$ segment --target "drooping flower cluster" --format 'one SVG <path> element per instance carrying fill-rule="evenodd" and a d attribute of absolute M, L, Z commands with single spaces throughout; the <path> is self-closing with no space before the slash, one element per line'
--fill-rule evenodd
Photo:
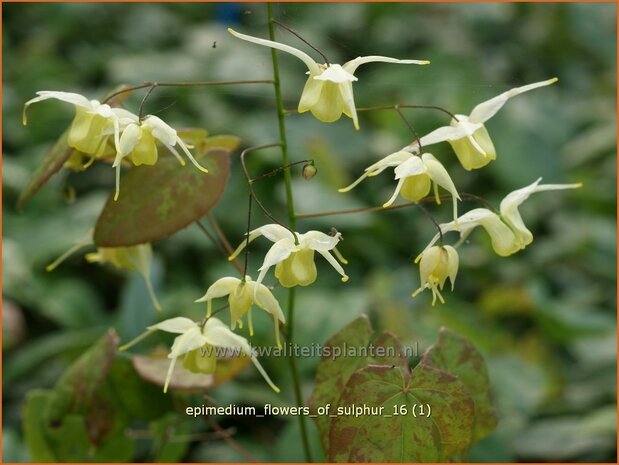
<path fill-rule="evenodd" d="M 114 199 L 118 200 L 119 192 L 121 163 L 126 157 L 135 165 L 154 165 L 158 158 L 157 141 L 163 145 L 184 165 L 184 161 L 175 148 L 177 144 L 193 164 L 203 172 L 208 173 L 207 169 L 201 166 L 195 159 L 175 130 L 159 118 L 151 115 L 141 119 L 136 115 L 122 108 L 113 108 L 96 100 L 89 100 L 80 94 L 54 91 L 39 91 L 36 97 L 25 103 L 23 114 L 23 125 L 27 124 L 27 109 L 31 104 L 50 99 L 55 99 L 75 105 L 76 113 L 67 136 L 69 146 L 89 156 L 94 160 L 103 156 L 111 138 L 115 152 L 113 166 L 116 170 L 116 189 Z"/>
<path fill-rule="evenodd" d="M 553 78 L 512 89 L 476 106 L 469 115 L 453 115 L 451 125 L 438 128 L 397 152 L 391 154 L 366 168 L 364 174 L 350 185 L 338 191 L 348 192 L 368 177 L 376 176 L 389 168 L 394 168 L 397 184 L 393 195 L 382 207 L 390 207 L 399 195 L 410 202 L 418 202 L 427 197 L 433 186 L 436 203 L 441 204 L 438 187 L 442 187 L 450 193 L 453 201 L 453 221 L 439 225 L 440 230 L 414 262 L 420 263 L 421 287 L 412 294 L 415 296 L 428 287 L 433 292 L 433 306 L 437 299 L 444 303 L 440 290 L 449 276 L 453 287 L 458 267 L 458 257 L 456 249 L 450 246 L 433 246 L 445 232 L 460 231 L 459 246 L 477 226 L 482 226 L 489 234 L 493 248 L 498 255 L 505 256 L 513 254 L 527 246 L 532 240 L 532 234 L 525 226 L 517 207 L 534 192 L 575 188 L 581 184 L 558 184 L 540 185 L 541 178 L 529 186 L 512 192 L 500 204 L 500 215 L 485 208 L 476 208 L 458 217 L 457 204 L 460 197 L 454 184 L 444 166 L 432 155 L 424 151 L 426 146 L 445 141 L 450 143 L 463 168 L 470 170 L 482 168 L 496 158 L 496 151 L 484 123 L 498 112 L 510 98 L 528 91 L 553 84 L 558 80 Z"/>
<path fill-rule="evenodd" d="M 382 206 L 391 207 L 399 196 L 414 203 L 432 199 L 440 205 L 439 187 L 448 192 L 453 204 L 453 220 L 436 226 L 440 230 L 415 260 L 420 266 L 420 287 L 411 294 L 416 296 L 426 289 L 432 291 L 432 304 L 445 301 L 441 293 L 448 278 L 453 289 L 459 266 L 458 248 L 478 225 L 484 228 L 490 237 L 493 249 L 499 256 L 509 256 L 525 248 L 534 239 L 519 213 L 519 206 L 535 192 L 576 188 L 581 184 L 540 184 L 541 179 L 506 196 L 497 212 L 478 207 L 459 216 L 458 206 L 461 196 L 444 165 L 426 147 L 448 141 L 464 170 L 480 169 L 497 158 L 496 149 L 484 124 L 512 97 L 557 82 L 555 78 L 512 89 L 476 106 L 469 115 L 453 114 L 445 110 L 452 118 L 449 126 L 440 127 L 366 168 L 360 177 L 339 192 L 349 192 L 367 178 L 376 176 L 392 167 L 396 184 L 392 195 Z M 341 264 L 348 264 L 337 249 L 343 235 L 334 230 L 329 234 L 313 230 L 301 233 L 280 224 L 268 224 L 250 231 L 228 260 L 235 260 L 258 237 L 263 236 L 273 243 L 265 256 L 254 282 L 247 272 L 247 255 L 241 277 L 223 277 L 215 281 L 196 302 L 207 302 L 206 318 L 199 322 L 183 317 L 171 318 L 148 327 L 146 332 L 121 348 L 126 350 L 157 330 L 177 334 L 168 355 L 170 362 L 164 384 L 164 393 L 168 390 L 176 362 L 180 359 L 184 368 L 195 373 L 211 374 L 216 368 L 220 348 L 248 356 L 271 388 L 280 392 L 262 367 L 247 339 L 235 333 L 246 317 L 249 335 L 253 336 L 252 308 L 255 304 L 272 318 L 276 344 L 281 347 L 280 324 L 287 324 L 284 314 L 270 287 L 263 283 L 272 266 L 277 282 L 285 288 L 310 285 L 317 280 L 316 252 L 324 257 L 346 283 L 349 279 Z M 42 91 L 24 105 L 23 124 L 27 123 L 26 112 L 31 104 L 50 99 L 57 99 L 74 105 L 76 114 L 66 136 L 68 145 L 78 151 L 78 156 L 67 160 L 67 166 L 83 169 L 95 160 L 109 158 L 116 173 L 115 201 L 119 194 L 121 164 L 152 165 L 157 163 L 160 145 L 164 147 L 184 165 L 184 160 L 177 150 L 177 146 L 198 169 L 207 172 L 196 160 L 176 131 L 158 117 L 151 115 L 144 117 L 74 93 Z M 298 104 L 298 113 L 309 112 L 320 121 L 329 123 L 339 120 L 343 114 L 351 118 L 355 129 L 360 129 L 352 85 L 358 78 L 354 75 L 360 65 L 375 62 L 426 65 L 428 60 L 403 60 L 381 56 L 358 57 L 344 64 L 318 63 L 301 50 L 276 42 L 250 36 L 228 29 L 237 38 L 294 55 L 306 64 L 308 77 Z M 155 306 L 160 309 L 150 281 L 151 247 L 149 243 L 129 247 L 99 248 L 85 257 L 90 262 L 105 263 L 142 274 Z M 52 269 L 77 248 L 94 244 L 90 235 L 48 267 Z M 453 231 L 459 232 L 460 240 L 453 246 L 443 244 L 443 235 Z M 312 160 L 303 167 L 304 179 L 312 179 L 317 172 Z M 214 315 L 227 308 L 230 313 L 229 326 Z M 228 306 L 213 310 L 213 301 L 227 296 Z"/>

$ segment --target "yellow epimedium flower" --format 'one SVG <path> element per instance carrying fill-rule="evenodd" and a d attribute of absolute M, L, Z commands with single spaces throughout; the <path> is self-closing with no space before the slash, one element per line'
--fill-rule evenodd
<path fill-rule="evenodd" d="M 341 239 L 341 234 L 328 235 L 318 231 L 309 231 L 303 234 L 294 233 L 279 224 L 269 224 L 256 229 L 250 232 L 247 240 L 243 241 L 228 260 L 233 260 L 249 243 L 258 237 L 263 236 L 275 243 L 267 253 L 260 269 L 256 283 L 260 284 L 271 267 L 276 266 L 275 275 L 282 286 L 289 288 L 299 285 L 304 286 L 310 285 L 316 280 L 317 272 L 314 260 L 314 252 L 317 252 L 325 258 L 342 277 L 342 281 L 346 282 L 348 278 L 341 266 L 331 253 L 332 250 L 342 263 L 347 263 L 335 248 Z"/>
<path fill-rule="evenodd" d="M 248 324 L 251 336 L 253 336 L 253 329 L 251 311 L 252 304 L 255 304 L 273 316 L 275 328 L 275 336 L 277 345 L 281 347 L 279 335 L 279 323 L 285 324 L 285 318 L 281 308 L 278 302 L 269 289 L 263 284 L 252 281 L 250 276 L 246 276 L 244 280 L 232 277 L 225 277 L 218 280 L 208 288 L 204 296 L 195 302 L 207 302 L 208 308 L 206 317 L 210 317 L 212 313 L 212 300 L 216 298 L 223 297 L 227 295 L 230 309 L 231 317 L 230 328 L 234 330 L 237 323 L 242 324 L 242 318 L 246 313 L 248 316 Z"/>
<path fill-rule="evenodd" d="M 373 62 L 425 65 L 431 63 L 426 60 L 401 60 L 393 58 L 380 56 L 373 56 L 359 57 L 342 65 L 336 64 L 320 64 L 316 62 L 308 55 L 302 51 L 284 44 L 239 33 L 228 27 L 229 32 L 236 37 L 246 41 L 280 50 L 292 54 L 304 62 L 308 69 L 309 76 L 302 93 L 298 107 L 299 114 L 309 111 L 321 122 L 333 122 L 339 119 L 343 113 L 352 119 L 355 127 L 358 131 L 359 126 L 352 88 L 352 83 L 359 79 L 353 75 L 360 65 Z"/>
<path fill-rule="evenodd" d="M 131 272 L 137 272 L 141 274 L 144 279 L 151 300 L 157 311 L 162 310 L 153 288 L 150 271 L 152 260 L 152 248 L 150 243 L 133 246 L 123 247 L 99 247 L 96 252 L 86 254 L 85 259 L 90 263 L 108 263 L 119 269 L 124 269 Z M 83 248 L 94 245 L 92 237 L 93 232 L 91 229 L 83 238 L 78 241 L 68 250 L 46 267 L 47 272 L 52 271 L 56 268 L 67 258 L 74 253 Z"/>
<path fill-rule="evenodd" d="M 120 131 L 127 124 L 138 121 L 138 117 L 130 112 L 120 108 L 112 108 L 107 104 L 102 104 L 96 100 L 89 100 L 81 94 L 56 91 L 39 91 L 36 97 L 25 103 L 23 113 L 23 124 L 27 125 L 27 109 L 31 104 L 50 99 L 55 99 L 75 105 L 76 114 L 68 133 L 68 145 L 83 153 L 98 157 L 104 150 L 109 137 L 113 135 L 116 145 L 118 144 Z"/>
<path fill-rule="evenodd" d="M 420 143 L 423 147 L 445 141 L 449 142 L 463 167 L 467 170 L 471 170 L 481 168 L 496 159 L 496 151 L 484 123 L 497 113 L 510 98 L 534 89 L 550 85 L 558 81 L 557 77 L 520 87 L 514 88 L 476 106 L 469 115 L 456 114 L 457 121 L 452 119 L 451 125 L 438 128 L 420 139 Z M 404 149 L 417 152 L 419 143 L 415 142 Z"/>
<path fill-rule="evenodd" d="M 412 202 L 416 202 L 428 195 L 433 185 L 436 202 L 441 203 L 438 193 L 438 185 L 449 191 L 453 199 L 453 217 L 457 219 L 457 202 L 460 198 L 455 186 L 444 166 L 430 153 L 419 155 L 404 151 L 397 151 L 365 169 L 365 173 L 353 183 L 345 188 L 339 189 L 339 192 L 347 192 L 355 187 L 366 178 L 378 175 L 391 166 L 395 168 L 395 179 L 399 182 L 392 196 L 382 207 L 388 207 L 395 201 L 398 195 Z"/>
<path fill-rule="evenodd" d="M 116 190 L 114 199 L 117 200 L 119 194 L 120 168 L 123 158 L 128 157 L 134 165 L 154 165 L 158 158 L 157 141 L 163 144 L 179 161 L 183 166 L 185 162 L 175 148 L 177 144 L 193 164 L 204 173 L 208 173 L 207 169 L 201 166 L 195 159 L 185 144 L 180 138 L 175 130 L 159 118 L 150 114 L 141 121 L 132 122 L 125 127 L 117 145 L 117 154 L 113 165 L 116 169 Z"/>
<path fill-rule="evenodd" d="M 503 199 L 500 206 L 500 216 L 490 210 L 483 208 L 474 209 L 459 217 L 456 221 L 440 224 L 439 226 L 443 234 L 452 231 L 460 231 L 460 237 L 459 243 L 463 242 L 477 226 L 482 226 L 490 236 L 493 249 L 499 256 L 509 256 L 523 249 L 532 242 L 533 238 L 532 234 L 526 227 L 519 212 L 518 208 L 532 193 L 551 190 L 558 190 L 578 188 L 583 184 L 556 184 L 540 185 L 541 178 L 530 185 L 512 192 Z M 441 236 L 437 233 L 426 248 L 433 246 Z"/>
<path fill-rule="evenodd" d="M 542 178 L 540 177 L 533 183 L 523 188 L 514 191 L 509 194 L 501 201 L 500 208 L 501 218 L 513 231 L 517 242 L 521 248 L 524 248 L 532 242 L 533 238 L 532 234 L 525 225 L 518 209 L 523 202 L 528 199 L 531 194 L 544 191 L 571 189 L 582 187 L 582 183 L 568 184 L 552 184 L 540 185 Z"/>
<path fill-rule="evenodd" d="M 179 334 L 174 341 L 168 358 L 171 360 L 165 381 L 163 391 L 166 392 L 173 373 L 174 367 L 178 359 L 182 357 L 183 367 L 194 373 L 210 374 L 215 371 L 216 365 L 217 348 L 227 349 L 237 356 L 243 354 L 249 356 L 253 363 L 270 387 L 276 392 L 280 392 L 279 388 L 274 384 L 264 370 L 246 339 L 234 333 L 221 321 L 215 318 L 208 318 L 203 325 L 183 317 L 176 317 L 161 322 L 152 326 L 147 327 L 147 331 L 119 349 L 123 351 L 133 346 L 149 335 L 158 330 L 171 333 Z"/>
<path fill-rule="evenodd" d="M 421 285 L 411 296 L 415 297 L 421 292 L 426 289 L 431 289 L 433 296 L 431 305 L 435 306 L 437 296 L 441 303 L 445 303 L 440 291 L 442 290 L 447 279 L 449 278 L 453 290 L 458 269 L 459 261 L 458 253 L 453 246 L 434 246 L 425 250 L 415 261 L 420 263 L 420 277 Z"/>

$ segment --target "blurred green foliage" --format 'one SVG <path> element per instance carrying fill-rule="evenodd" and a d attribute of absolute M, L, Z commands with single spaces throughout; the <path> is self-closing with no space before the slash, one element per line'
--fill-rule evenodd
<path fill-rule="evenodd" d="M 275 7 L 279 19 L 305 36 L 335 63 L 370 54 L 433 60 L 427 67 L 375 64 L 360 68 L 354 90 L 358 107 L 400 102 L 442 105 L 454 112 L 467 112 L 476 104 L 514 86 L 559 76 L 559 84 L 513 99 L 488 124 L 499 158 L 482 171 L 464 172 L 445 143 L 431 149 L 445 163 L 460 191 L 481 195 L 496 205 L 505 194 L 542 176 L 546 182 L 584 182 L 582 190 L 534 195 L 521 210 L 536 239 L 529 248 L 507 259 L 494 256 L 483 233 L 476 233 L 460 250 L 461 266 L 455 292 L 446 294 L 447 305 L 431 308 L 427 294 L 412 301 L 409 293 L 418 286 L 418 272 L 410 262 L 434 233 L 432 224 L 416 209 L 300 221 L 299 229 L 339 229 L 345 236 L 341 250 L 349 260 L 350 281 L 343 287 L 333 271 L 322 262 L 317 283 L 298 292 L 297 343 L 322 342 L 364 311 L 377 329 L 393 331 L 405 344 L 418 344 L 421 352 L 436 340 L 438 327 L 445 325 L 468 337 L 484 353 L 499 417 L 499 428 L 470 452 L 469 461 L 616 461 L 616 113 L 616 6 L 612 4 L 356 4 L 344 4 L 285 4 Z M 271 78 L 270 50 L 232 39 L 225 31 L 228 26 L 266 38 L 266 6 L 259 4 L 33 4 L 3 4 L 3 461 L 30 461 L 21 426 L 26 393 L 36 388 L 51 388 L 69 365 L 112 325 L 124 342 L 161 317 L 181 315 L 199 318 L 204 308 L 192 303 L 217 278 L 235 271 L 196 226 L 155 244 L 154 282 L 165 311 L 156 316 L 140 277 L 85 263 L 79 253 L 51 274 L 43 269 L 93 225 L 113 185 L 113 170 L 101 164 L 79 174 L 59 173 L 18 213 L 15 208 L 16 198 L 40 160 L 69 123 L 73 111 L 65 104 L 50 101 L 31 107 L 28 127 L 21 127 L 21 106 L 39 90 L 65 90 L 99 98 L 119 83 Z M 335 191 L 357 177 L 367 165 L 410 142 L 411 136 L 393 111 L 362 114 L 358 133 L 347 118 L 327 126 L 304 114 L 286 117 L 292 160 L 315 158 L 319 174 L 309 182 L 294 172 L 298 213 L 381 205 L 393 191 L 392 173 L 384 173 L 345 195 Z M 157 114 L 176 127 L 204 127 L 212 134 L 235 133 L 246 147 L 278 140 L 272 88 L 258 85 L 240 87 L 157 89 L 146 105 L 146 112 Z M 203 421 L 184 418 L 183 405 L 203 404 L 200 396 L 178 399 L 171 417 L 131 426 L 144 435 L 134 453 L 134 460 L 240 461 L 245 458 L 215 435 L 200 436 L 211 428 Z M 234 427 L 237 442 L 259 460 L 303 461 L 296 418 L 231 418 L 217 418 L 223 428 Z M 208 394 L 222 404 L 293 403 L 289 369 L 275 359 L 262 361 L 284 392 L 279 397 L 269 392 L 252 370 Z M 233 157 L 231 182 L 214 212 L 232 243 L 240 242 L 245 226 L 246 189 L 237 157 Z M 303 64 L 293 57 L 280 56 L 285 105 L 295 109 L 305 77 Z M 280 217 L 285 218 L 283 185 L 279 177 L 255 186 L 262 199 Z M 422 134 L 447 122 L 441 113 L 409 110 L 409 120 Z M 278 166 L 277 150 L 252 155 L 249 169 L 258 174 Z M 311 392 L 318 359 L 300 359 L 305 397 Z M 188 450 L 176 447 L 166 422 L 194 438 Z M 256 344 L 270 344 L 271 322 L 258 317 Z M 266 245 L 257 241 L 250 258 L 251 270 L 259 267 Z M 299 47 L 303 44 L 284 31 L 277 31 L 280 41 Z M 449 219 L 450 207 L 431 207 L 440 220 Z M 136 112 L 142 93 L 129 97 L 126 107 Z M 65 194 L 70 187 L 78 196 L 71 204 Z M 318 433 L 312 429 L 312 442 L 319 449 Z M 268 221 L 256 213 L 255 225 Z M 141 387 L 127 387 L 128 397 Z M 478 206 L 467 202 L 461 211 Z"/>

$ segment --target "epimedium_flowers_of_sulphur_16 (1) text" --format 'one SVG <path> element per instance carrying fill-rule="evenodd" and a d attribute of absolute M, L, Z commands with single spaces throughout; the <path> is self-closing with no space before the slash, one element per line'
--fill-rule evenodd
<path fill-rule="evenodd" d="M 352 82 L 359 80 L 354 74 L 360 65 L 376 62 L 425 65 L 431 62 L 427 60 L 404 60 L 381 56 L 372 56 L 358 57 L 343 64 L 317 63 L 306 53 L 293 47 L 277 42 L 247 35 L 228 28 L 228 32 L 238 38 L 253 43 L 283 51 L 295 56 L 305 63 L 308 69 L 308 78 L 305 84 L 298 106 L 298 113 L 310 111 L 316 119 L 328 123 L 336 121 L 344 114 L 352 119 L 355 129 L 359 130 L 359 125 L 352 87 Z"/>
<path fill-rule="evenodd" d="M 58 91 L 38 91 L 36 97 L 25 103 L 22 118 L 23 124 L 27 124 L 27 109 L 31 104 L 50 99 L 54 99 L 75 105 L 76 113 L 68 132 L 67 140 L 68 146 L 90 156 L 93 160 L 102 157 L 106 152 L 111 137 L 116 153 L 113 163 L 116 173 L 116 187 L 114 201 L 119 198 L 120 174 L 121 163 L 126 157 L 135 165 L 154 165 L 158 159 L 157 141 L 163 145 L 184 165 L 184 161 L 175 148 L 177 144 L 193 164 L 204 173 L 209 171 L 198 163 L 178 134 L 176 130 L 155 115 L 148 115 L 142 119 L 124 108 L 113 108 L 96 100 L 89 100 L 81 94 Z"/>

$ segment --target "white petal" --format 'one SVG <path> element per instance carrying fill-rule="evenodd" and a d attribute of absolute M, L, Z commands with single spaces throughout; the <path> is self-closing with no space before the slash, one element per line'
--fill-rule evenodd
<path fill-rule="evenodd" d="M 280 225 L 276 224 L 268 224 L 254 230 L 255 231 L 259 231 L 261 235 L 262 235 L 272 242 L 276 242 L 282 239 L 290 239 L 294 240 L 293 236 L 290 230 Z"/>
<path fill-rule="evenodd" d="M 293 241 L 287 238 L 279 240 L 270 248 L 266 255 L 262 265 L 259 269 L 260 272 L 256 282 L 260 284 L 263 280 L 270 267 L 288 258 L 295 248 Z"/>
<path fill-rule="evenodd" d="M 365 169 L 369 174 L 370 176 L 374 176 L 381 173 L 381 172 L 390 167 L 394 167 L 399 165 L 407 160 L 412 157 L 411 153 L 406 151 L 401 150 L 401 151 L 396 152 L 389 155 Z"/>
<path fill-rule="evenodd" d="M 175 129 L 174 129 L 158 117 L 150 115 L 143 120 L 142 125 L 146 128 L 150 128 L 152 131 L 152 135 L 166 145 L 174 146 L 177 142 L 178 137 Z"/>
<path fill-rule="evenodd" d="M 359 80 L 354 75 L 344 69 L 341 65 L 337 64 L 330 64 L 324 71 L 318 75 L 314 76 L 315 80 L 325 81 L 329 81 L 337 84 L 356 81 Z"/>
<path fill-rule="evenodd" d="M 300 237 L 300 246 L 303 248 L 307 248 L 318 251 L 328 251 L 333 249 L 341 239 L 341 234 L 338 233 L 334 236 L 329 235 L 319 231 L 309 231 Z"/>
<path fill-rule="evenodd" d="M 431 63 L 427 60 L 401 60 L 393 58 L 381 56 L 368 56 L 364 57 L 358 57 L 344 64 L 343 68 L 350 73 L 354 74 L 356 70 L 360 65 L 373 62 L 380 62 L 402 64 L 414 64 L 423 65 Z"/>
<path fill-rule="evenodd" d="M 210 318 L 207 321 L 203 330 L 204 338 L 207 343 L 217 347 L 228 348 L 232 349 L 236 348 L 241 349 L 244 354 L 251 355 L 251 349 L 247 340 L 244 338 L 232 332 L 227 325 L 215 318 Z"/>
<path fill-rule="evenodd" d="M 406 178 L 400 178 L 397 184 L 394 192 L 389 200 L 383 204 L 383 208 L 386 208 L 390 206 L 395 201 L 403 186 L 405 181 L 406 181 Z"/>
<path fill-rule="evenodd" d="M 401 164 L 395 168 L 395 180 L 411 176 L 422 174 L 426 172 L 426 168 L 420 157 L 413 155 L 406 161 Z"/>
<path fill-rule="evenodd" d="M 450 126 L 444 126 L 438 128 L 426 135 L 422 137 L 420 141 L 423 148 L 427 146 L 442 142 L 459 138 L 465 135 L 458 128 Z M 417 141 L 415 141 L 411 144 L 403 149 L 407 151 L 418 151 L 419 147 Z"/>
<path fill-rule="evenodd" d="M 454 221 L 457 217 L 457 200 L 461 199 L 454 184 L 449 174 L 442 164 L 431 154 L 424 154 L 422 158 L 428 174 L 434 182 L 448 191 L 452 195 L 453 201 L 453 209 Z"/>
<path fill-rule="evenodd" d="M 167 393 L 169 383 L 171 379 L 172 373 L 173 373 L 175 364 L 176 364 L 177 358 L 173 358 L 171 361 L 167 372 L 163 390 L 164 393 Z"/>
<path fill-rule="evenodd" d="M 205 345 L 208 341 L 206 337 L 202 333 L 199 327 L 195 323 L 192 328 L 175 338 L 168 358 L 175 358 L 199 348 Z"/>
<path fill-rule="evenodd" d="M 332 256 L 330 252 L 326 251 L 318 250 L 318 254 L 319 252 L 332 266 L 342 277 L 342 281 L 345 282 L 349 279 L 344 270 L 338 261 Z"/>
<path fill-rule="evenodd" d="M 120 137 L 119 141 L 117 158 L 114 163 L 116 166 L 120 161 L 121 159 L 128 155 L 132 152 L 139 141 L 141 137 L 142 133 L 142 129 L 136 124 L 129 124 L 125 129 Z"/>
<path fill-rule="evenodd" d="M 352 82 L 342 82 L 338 87 L 344 103 L 344 113 L 352 118 L 355 129 L 359 131 L 358 115 L 357 115 L 352 86 Z"/>
<path fill-rule="evenodd" d="M 520 87 L 514 88 L 476 106 L 472 111 L 469 118 L 473 123 L 483 123 L 496 114 L 509 99 L 520 94 L 537 88 L 550 85 L 558 81 L 557 77 L 548 80 L 534 83 Z"/>
<path fill-rule="evenodd" d="M 275 317 L 275 319 L 285 323 L 285 318 L 283 312 L 279 303 L 268 288 L 262 284 L 250 282 L 249 284 L 254 286 L 253 294 L 256 304 Z"/>
<path fill-rule="evenodd" d="M 183 333 L 190 330 L 190 329 L 198 327 L 196 323 L 192 320 L 188 318 L 182 317 L 175 317 L 161 322 L 157 324 L 148 327 L 147 330 L 161 330 L 166 332 L 175 333 Z"/>
<path fill-rule="evenodd" d="M 23 124 L 27 124 L 27 118 L 26 113 L 27 109 L 31 104 L 50 99 L 57 99 L 71 104 L 93 110 L 93 103 L 85 97 L 79 94 L 57 91 L 40 91 L 36 93 L 38 96 L 26 102 L 23 111 Z"/>
<path fill-rule="evenodd" d="M 292 54 L 304 62 L 311 74 L 319 74 L 320 70 L 318 65 L 310 56 L 298 49 L 280 43 L 251 36 L 239 33 L 230 28 L 227 29 L 229 33 L 236 37 L 256 44 L 273 48 Z"/>
<path fill-rule="evenodd" d="M 111 110 L 114 115 L 118 118 L 121 124 L 128 124 L 132 122 L 136 123 L 139 122 L 139 117 L 133 113 L 125 109 L 121 108 L 112 108 Z"/>
<path fill-rule="evenodd" d="M 209 287 L 206 292 L 204 296 L 196 300 L 195 302 L 203 302 L 230 294 L 240 283 L 240 279 L 232 277 L 225 277 L 218 280 Z"/>

